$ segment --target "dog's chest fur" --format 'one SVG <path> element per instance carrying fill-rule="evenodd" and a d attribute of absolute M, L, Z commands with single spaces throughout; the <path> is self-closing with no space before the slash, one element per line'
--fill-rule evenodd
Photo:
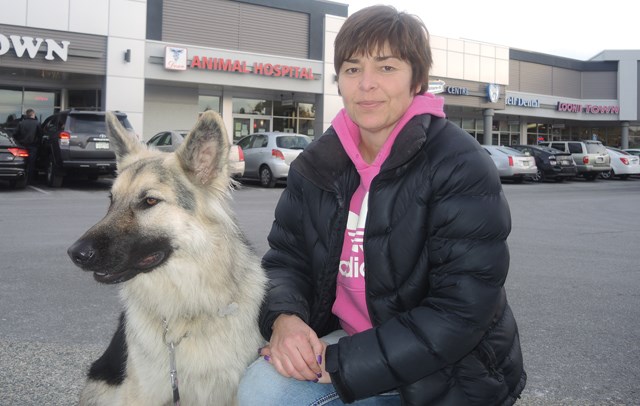
<path fill-rule="evenodd" d="M 255 350 L 261 345 L 261 339 L 256 329 L 240 320 L 241 316 L 238 312 L 221 317 L 217 314 L 203 316 L 168 324 L 168 332 L 164 334 L 162 322 L 149 320 L 149 324 L 141 323 L 140 315 L 131 316 L 137 319 L 135 323 L 128 324 L 125 328 L 129 353 L 126 372 L 133 389 L 144 388 L 151 393 L 145 393 L 143 398 L 156 400 L 148 404 L 161 404 L 171 397 L 169 343 L 173 342 L 175 346 L 175 357 L 181 402 L 185 405 L 229 405 L 234 404 L 235 391 L 231 388 L 236 388 L 246 366 L 255 356 Z M 224 334 L 232 331 L 243 331 L 243 335 L 231 334 Z M 140 394 L 133 394 L 132 398 L 140 399 Z M 153 325 L 153 328 L 144 328 L 145 325 Z"/>

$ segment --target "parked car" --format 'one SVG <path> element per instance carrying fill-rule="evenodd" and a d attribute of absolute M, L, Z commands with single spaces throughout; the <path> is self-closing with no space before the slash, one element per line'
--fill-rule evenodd
<path fill-rule="evenodd" d="M 622 150 L 628 153 L 636 156 L 640 156 L 640 148 L 630 148 Z"/>
<path fill-rule="evenodd" d="M 37 165 L 39 170 L 46 173 L 46 182 L 51 187 L 60 187 L 65 176 L 73 174 L 87 176 L 90 180 L 94 180 L 103 175 L 115 175 L 116 169 L 116 160 L 114 151 L 111 147 L 106 128 L 104 111 L 65 110 L 50 116 L 42 123 L 43 137 L 41 148 L 39 148 Z M 127 130 L 134 132 L 125 113 L 115 112 L 116 117 Z"/>
<path fill-rule="evenodd" d="M 517 183 L 522 183 L 527 178 L 531 178 L 536 175 L 537 169 L 534 157 L 526 155 L 518 150 L 504 146 L 483 145 L 483 147 L 491 157 L 498 170 L 499 175 L 501 179 L 510 179 Z"/>
<path fill-rule="evenodd" d="M 175 151 L 175 150 L 183 141 L 188 134 L 190 130 L 169 130 L 167 131 L 162 131 L 152 136 L 146 144 L 162 151 L 169 152 Z M 235 179 L 242 177 L 245 170 L 244 154 L 241 147 L 232 144 L 230 147 L 229 156 L 229 172 L 231 177 Z"/>
<path fill-rule="evenodd" d="M 550 147 L 531 145 L 510 145 L 510 147 L 523 153 L 534 157 L 537 169 L 536 173 L 531 179 L 535 182 L 541 182 L 548 179 L 552 179 L 558 182 L 577 176 L 577 168 L 571 154 Z"/>
<path fill-rule="evenodd" d="M 600 176 L 604 179 L 611 179 L 614 177 L 618 177 L 622 179 L 626 179 L 632 175 L 640 175 L 640 157 L 616 148 L 610 147 L 606 147 L 608 153 L 611 159 L 610 163 L 611 167 L 610 171 L 601 172 Z"/>
<path fill-rule="evenodd" d="M 17 128 L 18 124 L 22 121 L 23 117 L 17 117 L 17 118 L 12 115 L 11 119 L 10 117 L 6 122 L 0 124 L 0 132 L 2 132 L 12 137 L 14 135 L 15 131 Z"/>
<path fill-rule="evenodd" d="M 21 189 L 27 186 L 27 164 L 29 153 L 27 149 L 16 144 L 15 142 L 6 132 L 0 131 L 0 179 L 7 181 L 11 187 Z"/>
<path fill-rule="evenodd" d="M 245 156 L 245 170 L 244 177 L 250 179 L 257 179 L 263 187 L 274 187 L 277 181 L 286 181 L 291 162 L 310 144 L 311 139 L 305 135 L 293 133 L 273 132 L 266 132 L 248 135 L 240 139 L 237 143 L 243 149 Z"/>
<path fill-rule="evenodd" d="M 610 158 L 603 144 L 598 141 L 584 140 L 586 141 L 547 141 L 539 142 L 538 145 L 554 148 L 564 152 L 570 152 L 577 167 L 578 175 L 592 181 L 596 179 L 600 173 L 610 170 Z"/>

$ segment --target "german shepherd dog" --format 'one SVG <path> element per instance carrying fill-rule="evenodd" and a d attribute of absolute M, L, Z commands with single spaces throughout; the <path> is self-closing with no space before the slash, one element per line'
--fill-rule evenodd
<path fill-rule="evenodd" d="M 149 149 L 123 128 L 113 114 L 108 113 L 106 118 L 108 134 L 116 152 L 118 173 L 111 190 L 111 203 L 105 216 L 68 249 L 72 261 L 84 270 L 92 272 L 95 280 L 105 284 L 120 284 L 120 296 L 124 306 L 119 325 L 105 353 L 90 366 L 87 383 L 80 396 L 80 405 L 232 405 L 236 403 L 237 386 L 245 369 L 257 356 L 257 349 L 264 345 L 256 325 L 266 283 L 266 277 L 257 257 L 248 245 L 236 222 L 230 206 L 232 185 L 227 169 L 229 144 L 223 122 L 217 113 L 207 111 L 200 119 L 177 150 L 173 154 Z"/>

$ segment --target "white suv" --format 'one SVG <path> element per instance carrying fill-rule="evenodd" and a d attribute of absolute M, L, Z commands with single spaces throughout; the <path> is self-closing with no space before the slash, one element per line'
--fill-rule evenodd
<path fill-rule="evenodd" d="M 540 145 L 550 147 L 562 151 L 571 153 L 577 168 L 578 175 L 592 181 L 596 179 L 600 174 L 611 170 L 610 161 L 610 157 L 604 145 L 599 141 L 594 141 L 587 140 L 583 141 L 546 141 L 537 143 Z"/>

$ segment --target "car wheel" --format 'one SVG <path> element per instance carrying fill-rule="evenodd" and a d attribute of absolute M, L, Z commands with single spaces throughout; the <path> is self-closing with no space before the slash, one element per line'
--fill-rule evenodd
<path fill-rule="evenodd" d="M 545 179 L 544 174 L 541 169 L 538 168 L 536 174 L 531 177 L 531 180 L 534 182 L 543 182 Z"/>
<path fill-rule="evenodd" d="M 47 165 L 47 170 L 46 174 L 47 184 L 49 187 L 58 188 L 62 185 L 63 179 L 63 175 L 59 173 L 58 169 L 55 166 L 54 162 L 50 159 Z"/>
<path fill-rule="evenodd" d="M 268 166 L 264 165 L 260 168 L 259 174 L 260 182 L 261 186 L 270 188 L 274 187 L 276 182 L 271 171 Z"/>
<path fill-rule="evenodd" d="M 612 179 L 614 175 L 613 170 L 609 170 L 609 171 L 602 172 L 600 173 L 600 177 L 604 179 Z"/>

